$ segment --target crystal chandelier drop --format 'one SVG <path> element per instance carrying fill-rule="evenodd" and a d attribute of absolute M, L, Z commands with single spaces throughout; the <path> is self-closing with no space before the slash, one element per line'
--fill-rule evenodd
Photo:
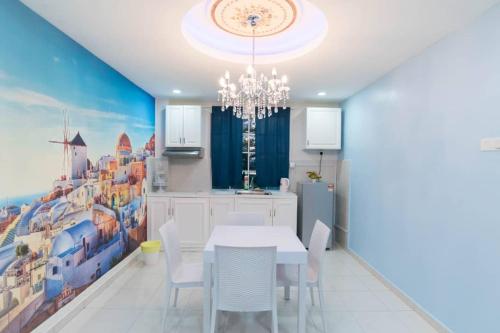
<path fill-rule="evenodd" d="M 238 81 L 238 87 L 230 81 L 230 75 L 227 70 L 224 76 L 219 79 L 220 87 L 218 91 L 218 100 L 222 105 L 222 111 L 225 111 L 228 107 L 233 107 L 233 113 L 236 117 L 246 119 L 251 119 L 256 116 L 259 120 L 278 112 L 278 107 L 286 108 L 286 103 L 289 98 L 289 94 L 290 88 L 287 84 L 288 81 L 286 75 L 278 78 L 276 69 L 273 68 L 270 80 L 262 73 L 258 76 L 255 67 L 255 27 L 260 19 L 259 15 L 249 15 L 247 22 L 253 28 L 252 43 L 252 64 L 247 67 L 246 74 L 242 74 Z"/>

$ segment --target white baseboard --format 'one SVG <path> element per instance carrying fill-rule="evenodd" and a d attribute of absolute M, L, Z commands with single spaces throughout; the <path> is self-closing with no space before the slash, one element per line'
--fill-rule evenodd
<path fill-rule="evenodd" d="M 137 248 L 119 263 L 100 278 L 92 284 L 74 299 L 63 307 L 52 316 L 45 321 L 32 331 L 32 333 L 54 333 L 58 332 L 72 319 L 81 311 L 100 293 L 113 282 L 113 279 L 118 277 L 120 273 L 136 260 L 141 252 L 140 248 Z"/>
<path fill-rule="evenodd" d="M 440 333 L 454 333 L 446 325 L 437 319 L 427 311 L 414 300 L 378 271 L 350 248 L 344 249 L 350 254 L 362 265 L 367 269 L 382 283 L 389 289 L 400 297 L 410 308 L 416 312 L 421 316 L 435 329 Z"/>
<path fill-rule="evenodd" d="M 340 226 L 336 225 L 334 225 L 335 231 L 335 242 L 341 246 L 343 248 L 347 249 L 348 247 L 348 230 Z"/>

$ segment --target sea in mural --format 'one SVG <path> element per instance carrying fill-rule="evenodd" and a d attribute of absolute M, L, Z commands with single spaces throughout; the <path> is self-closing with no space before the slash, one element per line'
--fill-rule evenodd
<path fill-rule="evenodd" d="M 154 99 L 149 95 L 17 1 L 4 0 L 0 6 L 0 116 L 0 333 L 29 332 L 77 296 L 91 284 L 102 276 L 147 238 L 146 192 L 146 159 L 154 154 Z"/>

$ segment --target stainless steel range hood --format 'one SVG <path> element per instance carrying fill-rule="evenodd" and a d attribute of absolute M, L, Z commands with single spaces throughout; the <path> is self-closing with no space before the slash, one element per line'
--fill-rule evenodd
<path fill-rule="evenodd" d="M 163 152 L 163 156 L 171 157 L 176 158 L 196 158 L 200 159 L 204 157 L 204 148 L 200 147 L 166 147 Z"/>

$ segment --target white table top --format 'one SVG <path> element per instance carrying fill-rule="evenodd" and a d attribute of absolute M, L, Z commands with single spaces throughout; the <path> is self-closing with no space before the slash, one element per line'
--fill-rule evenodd
<path fill-rule="evenodd" d="M 283 226 L 216 226 L 213 231 L 203 251 L 205 263 L 214 263 L 214 245 L 250 247 L 267 246 L 277 246 L 277 253 L 276 262 L 279 264 L 307 264 L 307 251 L 302 243 L 294 233 L 291 228 Z"/>

